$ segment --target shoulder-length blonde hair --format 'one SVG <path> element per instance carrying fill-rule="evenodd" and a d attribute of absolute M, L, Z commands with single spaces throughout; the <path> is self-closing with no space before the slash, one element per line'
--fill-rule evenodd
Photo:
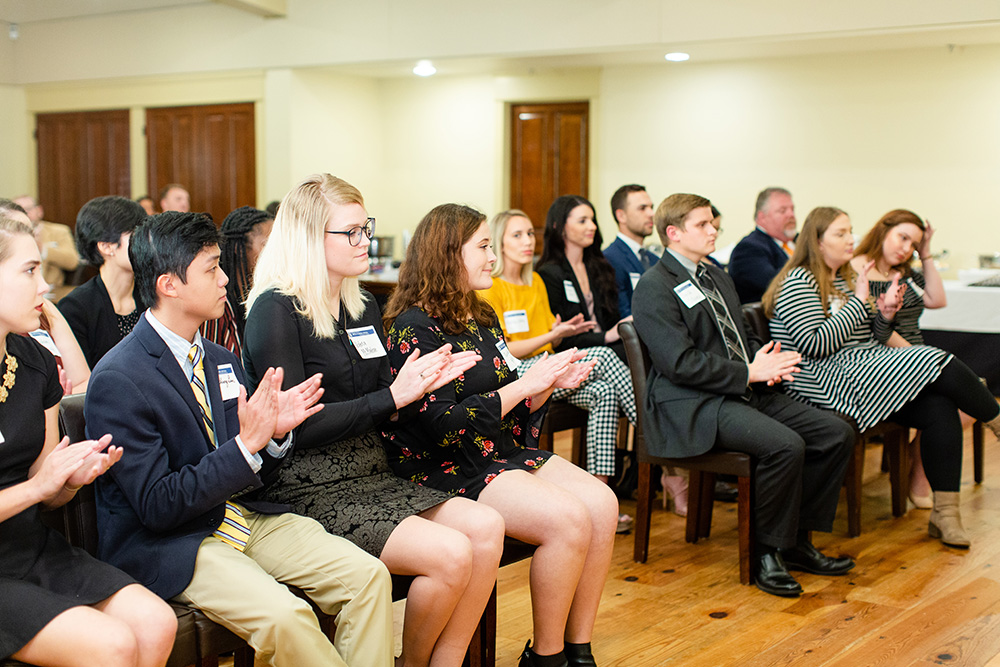
<path fill-rule="evenodd" d="M 497 214 L 489 221 L 489 226 L 492 246 L 497 259 L 491 274 L 494 278 L 502 277 L 505 263 L 503 252 L 503 238 L 509 221 L 515 217 L 522 217 L 531 222 L 530 218 L 524 211 L 517 209 L 510 209 Z M 533 265 L 531 260 L 521 267 L 520 276 L 524 283 L 530 285 L 532 281 Z"/>
<path fill-rule="evenodd" d="M 279 207 L 268 242 L 261 252 L 254 271 L 253 287 L 246 300 L 246 312 L 250 312 L 256 299 L 268 289 L 295 298 L 298 313 L 312 323 L 315 335 L 321 338 L 332 338 L 337 334 L 336 324 L 339 314 L 330 312 L 330 304 L 333 297 L 328 277 L 325 250 L 325 230 L 333 205 L 364 204 L 362 195 L 353 185 L 329 174 L 317 174 L 307 178 L 285 195 Z M 352 318 L 360 317 L 366 308 L 357 277 L 347 277 L 341 282 L 340 301 Z"/>
<path fill-rule="evenodd" d="M 898 225 L 907 223 L 912 224 L 919 228 L 922 233 L 926 233 L 926 226 L 923 220 L 911 211 L 903 209 L 895 209 L 882 216 L 860 242 L 854 253 L 855 256 L 864 256 L 868 262 L 875 259 L 882 254 L 882 249 L 885 239 L 892 228 Z M 899 271 L 902 277 L 908 277 L 912 272 L 912 257 L 906 259 L 900 264 L 892 266 L 891 270 Z"/>
<path fill-rule="evenodd" d="M 843 210 L 833 207 L 817 207 L 809 213 L 798 236 L 793 254 L 782 269 L 772 281 L 762 298 L 762 303 L 767 317 L 773 317 L 775 306 L 783 281 L 793 268 L 804 267 L 812 273 L 819 287 L 822 305 L 825 315 L 829 314 L 828 306 L 829 298 L 834 293 L 840 293 L 834 286 L 830 271 L 822 256 L 819 246 L 819 242 L 830 225 L 839 217 L 846 214 Z M 847 283 L 850 289 L 853 289 L 855 272 L 848 261 L 836 271 Z"/>
<path fill-rule="evenodd" d="M 383 322 L 386 329 L 390 329 L 396 317 L 413 305 L 419 305 L 432 317 L 438 320 L 443 331 L 449 335 L 457 335 L 468 328 L 467 320 L 471 317 L 479 326 L 491 326 L 498 321 L 493 308 L 468 285 L 468 277 L 462 257 L 462 247 L 476 232 L 486 219 L 484 214 L 470 207 L 457 204 L 443 204 L 432 209 L 419 223 L 407 248 L 405 258 L 400 268 L 397 286 L 386 305 Z"/>

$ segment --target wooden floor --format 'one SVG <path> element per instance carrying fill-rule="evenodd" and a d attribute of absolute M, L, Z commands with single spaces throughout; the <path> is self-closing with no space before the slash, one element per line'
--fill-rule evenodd
<path fill-rule="evenodd" d="M 659 665 L 714 666 L 835 665 L 839 667 L 929 665 L 1000 666 L 1000 446 L 987 428 L 985 482 L 977 486 L 972 482 L 970 432 L 966 430 L 966 451 L 962 490 L 962 515 L 974 546 L 968 551 L 953 550 L 926 536 L 928 510 L 911 509 L 903 519 L 891 517 L 888 476 L 879 471 L 881 449 L 870 446 L 866 458 L 862 536 L 849 539 L 843 497 L 832 534 L 814 534 L 814 543 L 828 554 L 850 554 L 858 566 L 846 577 L 824 577 L 795 573 L 806 593 L 798 599 L 782 599 L 739 584 L 735 504 L 716 503 L 711 538 L 692 545 L 684 542 L 684 519 L 654 508 L 649 561 L 640 565 L 632 561 L 633 535 L 618 535 L 592 645 L 600 667 L 638 667 Z M 531 630 L 527 561 L 500 570 L 497 666 L 513 667 Z M 624 510 L 634 514 L 634 503 L 623 503 Z"/>

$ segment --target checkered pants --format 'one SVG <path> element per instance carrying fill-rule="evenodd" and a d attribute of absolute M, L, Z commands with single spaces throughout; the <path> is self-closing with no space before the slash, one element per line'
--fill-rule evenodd
<path fill-rule="evenodd" d="M 599 346 L 585 349 L 586 354 L 582 361 L 597 359 L 598 363 L 586 381 L 575 389 L 556 389 L 550 399 L 564 400 L 589 412 L 586 437 L 587 449 L 587 471 L 593 475 L 615 475 L 615 450 L 617 439 L 619 413 L 624 413 L 630 423 L 635 424 L 636 418 L 634 393 L 629 369 L 611 348 Z M 541 355 L 523 360 L 517 372 L 522 373 L 541 359 Z"/>

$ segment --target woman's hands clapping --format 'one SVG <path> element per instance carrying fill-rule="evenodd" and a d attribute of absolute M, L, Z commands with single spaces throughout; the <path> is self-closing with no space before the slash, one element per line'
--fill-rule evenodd
<path fill-rule="evenodd" d="M 876 303 L 878 310 L 886 320 L 892 320 L 900 309 L 902 305 L 903 298 L 906 288 L 906 284 L 899 285 L 900 274 L 898 271 L 891 274 L 891 284 L 885 293 L 877 298 Z"/>
<path fill-rule="evenodd" d="M 452 354 L 450 344 L 446 344 L 432 352 L 422 355 L 419 349 L 415 349 L 407 358 L 390 387 L 397 410 L 454 380 L 481 360 L 481 356 L 473 351 L 464 351 Z"/>
<path fill-rule="evenodd" d="M 113 436 L 108 434 L 97 440 L 88 440 L 70 444 L 68 438 L 64 437 L 44 460 L 37 473 L 30 479 L 36 486 L 43 501 L 55 498 L 64 491 L 74 492 L 84 485 L 92 482 L 118 461 L 122 455 L 122 448 L 109 445 Z"/>

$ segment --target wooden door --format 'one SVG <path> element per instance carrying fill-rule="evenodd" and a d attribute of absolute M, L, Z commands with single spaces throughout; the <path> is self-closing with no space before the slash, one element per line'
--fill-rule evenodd
<path fill-rule="evenodd" d="M 190 192 L 192 211 L 209 211 L 218 225 L 236 207 L 256 204 L 254 106 L 251 102 L 234 104 L 160 108 L 146 109 L 146 131 L 148 151 L 148 181 L 151 195 L 158 201 L 159 189 L 170 183 L 180 183 Z"/>
<path fill-rule="evenodd" d="M 38 179 L 38 202 L 44 207 L 45 219 L 74 227 L 77 213 L 84 203 L 94 197 L 106 195 L 120 195 L 128 198 L 131 194 L 129 148 L 129 113 L 127 109 L 101 111 L 36 114 L 36 127 Z M 10 193 L 15 197 L 21 193 Z"/>
<path fill-rule="evenodd" d="M 588 196 L 589 102 L 584 102 L 544 104 L 516 104 L 511 106 L 511 188 L 510 207 L 522 209 L 528 214 L 536 228 L 536 252 L 540 253 L 542 246 L 542 231 L 549 206 L 558 196 L 570 194 Z"/>

